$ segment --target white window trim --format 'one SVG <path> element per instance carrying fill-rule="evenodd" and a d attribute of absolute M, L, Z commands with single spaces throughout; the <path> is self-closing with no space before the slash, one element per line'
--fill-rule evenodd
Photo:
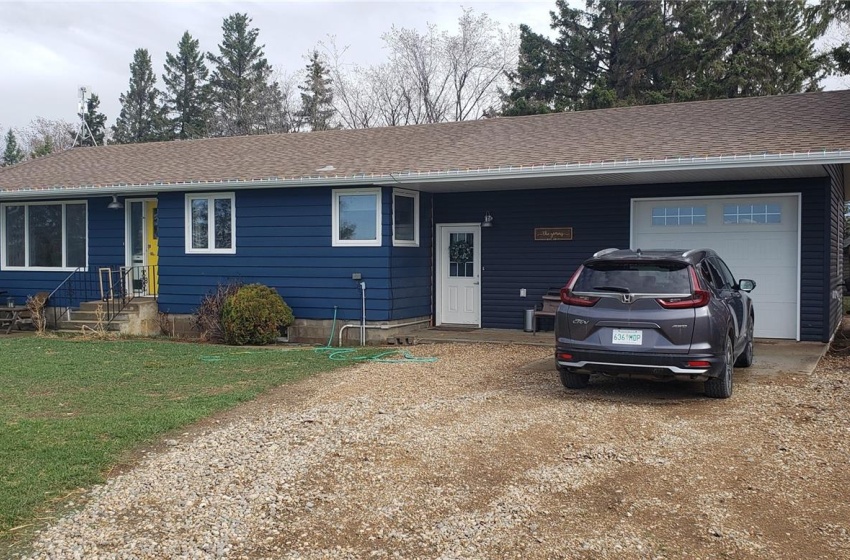
<path fill-rule="evenodd" d="M 56 272 L 72 272 L 80 269 L 84 271 L 88 271 L 89 245 L 89 221 L 88 201 L 47 201 L 45 202 L 13 202 L 0 204 L 0 249 L 0 270 L 7 271 L 33 271 Z M 86 222 L 85 227 L 86 233 L 85 256 L 86 264 L 80 267 L 70 266 L 53 267 L 33 266 L 6 266 L 6 207 L 17 206 L 62 205 L 62 262 L 65 263 L 67 258 L 66 217 L 66 205 L 84 205 L 86 209 Z M 29 261 L 29 213 L 25 212 L 24 234 L 25 248 L 25 260 Z"/>
<path fill-rule="evenodd" d="M 332 246 L 379 247 L 382 245 L 382 194 L 380 188 L 371 188 L 367 189 L 334 189 L 332 192 Z M 375 195 L 376 201 L 376 239 L 372 240 L 345 240 L 339 239 L 339 197 L 342 195 L 362 195 L 367 194 Z"/>
<path fill-rule="evenodd" d="M 419 247 L 419 192 L 399 189 L 394 189 L 392 195 L 393 195 L 392 216 L 392 224 L 393 246 Z M 413 226 L 414 236 L 414 240 L 397 240 L 395 226 L 395 201 L 397 196 L 404 197 L 413 198 L 414 202 L 413 216 L 414 220 Z"/>
<path fill-rule="evenodd" d="M 185 248 L 186 254 L 236 254 L 236 201 L 234 192 L 215 192 L 211 193 L 189 193 L 185 195 L 185 215 L 184 226 Z M 215 248 L 215 219 L 208 219 L 208 243 L 209 247 L 201 249 L 192 247 L 192 223 L 191 200 L 208 199 L 208 209 L 210 217 L 214 218 L 214 199 L 230 199 L 231 203 L 231 248 Z"/>

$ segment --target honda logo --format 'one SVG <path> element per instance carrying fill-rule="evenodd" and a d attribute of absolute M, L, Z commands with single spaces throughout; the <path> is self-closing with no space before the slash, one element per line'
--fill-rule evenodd
<path fill-rule="evenodd" d="M 623 303 L 627 303 L 629 304 L 633 302 L 634 300 L 632 294 L 623 294 L 621 295 L 622 301 Z"/>

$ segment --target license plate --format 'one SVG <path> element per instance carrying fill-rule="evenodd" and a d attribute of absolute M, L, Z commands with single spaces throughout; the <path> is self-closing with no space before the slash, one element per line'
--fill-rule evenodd
<path fill-rule="evenodd" d="M 642 330 L 633 330 L 613 329 L 612 344 L 635 345 L 642 345 Z"/>

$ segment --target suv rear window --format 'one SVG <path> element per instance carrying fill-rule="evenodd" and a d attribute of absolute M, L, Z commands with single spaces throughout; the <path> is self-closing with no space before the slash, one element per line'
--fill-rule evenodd
<path fill-rule="evenodd" d="M 680 294 L 691 293 L 691 283 L 687 264 L 681 263 L 639 263 L 617 262 L 598 262 L 585 265 L 573 288 L 573 292 L 601 292 L 668 294 Z"/>

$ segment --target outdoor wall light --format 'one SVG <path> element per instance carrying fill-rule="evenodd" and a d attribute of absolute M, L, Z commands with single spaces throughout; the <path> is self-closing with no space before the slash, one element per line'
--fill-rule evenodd
<path fill-rule="evenodd" d="M 112 195 L 112 201 L 108 204 L 107 208 L 115 210 L 116 209 L 122 209 L 125 207 L 124 206 L 121 202 L 117 200 L 117 195 Z"/>
<path fill-rule="evenodd" d="M 484 217 L 481 227 L 486 228 L 492 227 L 493 225 L 493 221 L 494 221 L 493 217 L 489 211 L 486 211 Z"/>

